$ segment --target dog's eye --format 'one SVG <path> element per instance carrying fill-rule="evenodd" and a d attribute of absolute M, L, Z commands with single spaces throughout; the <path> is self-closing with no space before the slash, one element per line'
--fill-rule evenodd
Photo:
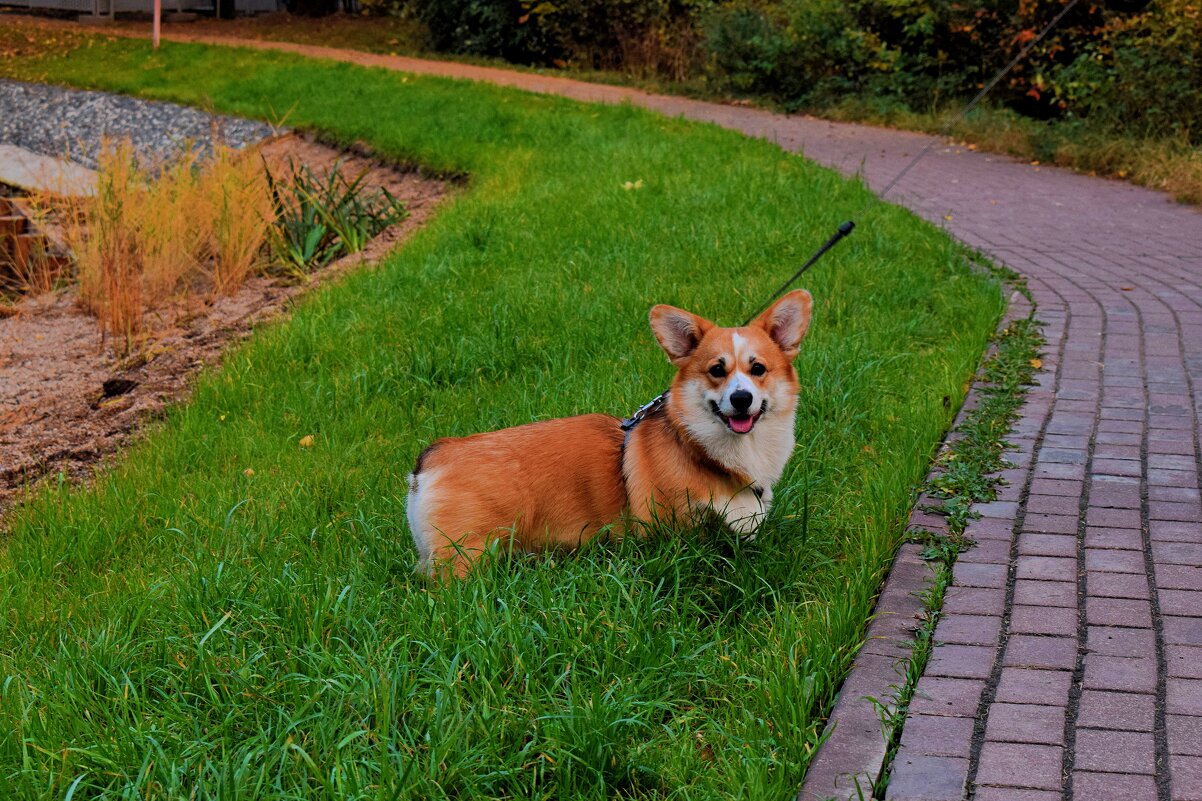
<path fill-rule="evenodd" d="M 750 374 L 757 377 L 766 374 L 766 368 L 762 363 L 758 363 L 758 362 L 753 364 L 750 370 Z"/>
<path fill-rule="evenodd" d="M 713 378 L 724 378 L 727 374 L 724 364 L 720 363 L 717 363 L 710 368 L 708 372 Z"/>

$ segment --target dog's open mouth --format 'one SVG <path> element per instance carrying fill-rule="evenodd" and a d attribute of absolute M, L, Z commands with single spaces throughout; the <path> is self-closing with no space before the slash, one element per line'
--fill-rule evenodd
<path fill-rule="evenodd" d="M 732 415 L 728 416 L 722 413 L 717 403 L 711 401 L 712 410 L 733 433 L 740 434 L 746 434 L 751 432 L 756 423 L 766 410 L 767 401 L 765 400 L 758 411 L 753 414 Z"/>

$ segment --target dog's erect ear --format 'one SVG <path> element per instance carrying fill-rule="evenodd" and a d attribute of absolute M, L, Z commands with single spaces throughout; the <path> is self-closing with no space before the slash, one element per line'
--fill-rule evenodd
<path fill-rule="evenodd" d="M 806 290 L 795 290 L 783 296 L 757 318 L 752 324 L 763 328 L 776 343 L 787 358 L 792 359 L 797 355 L 800 344 L 806 333 L 810 323 L 812 307 L 812 297 Z"/>
<path fill-rule="evenodd" d="M 666 305 L 657 305 L 650 310 L 650 325 L 660 345 L 674 364 L 691 356 L 698 346 L 705 334 L 713 325 L 710 321 L 678 308 Z"/>

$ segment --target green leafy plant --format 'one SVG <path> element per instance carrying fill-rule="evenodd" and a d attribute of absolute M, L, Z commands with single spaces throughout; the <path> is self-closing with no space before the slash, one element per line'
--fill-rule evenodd
<path fill-rule="evenodd" d="M 307 166 L 288 161 L 288 176 L 282 180 L 267 170 L 270 189 L 276 210 L 276 223 L 269 234 L 269 244 L 274 260 L 287 271 L 301 277 L 339 257 L 361 251 L 377 233 L 407 217 L 405 206 L 382 187 L 373 192 L 364 191 L 365 171 L 349 181 L 337 166 L 324 177 L 318 176 Z"/>

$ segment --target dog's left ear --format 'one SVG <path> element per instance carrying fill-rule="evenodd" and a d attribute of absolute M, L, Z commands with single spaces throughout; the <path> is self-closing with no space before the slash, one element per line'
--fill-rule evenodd
<path fill-rule="evenodd" d="M 778 346 L 786 357 L 791 360 L 798 354 L 800 344 L 806 333 L 810 323 L 812 307 L 812 298 L 809 292 L 804 290 L 795 290 L 783 296 L 757 318 L 752 324 L 763 328 Z"/>

